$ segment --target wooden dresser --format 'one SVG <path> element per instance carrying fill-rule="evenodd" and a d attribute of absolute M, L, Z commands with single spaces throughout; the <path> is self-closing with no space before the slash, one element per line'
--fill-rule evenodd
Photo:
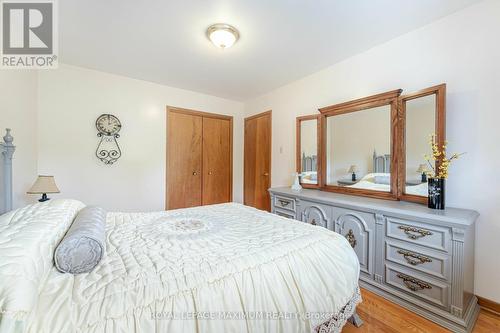
<path fill-rule="evenodd" d="M 471 210 L 448 208 L 443 211 L 432 210 L 422 205 L 396 201 L 389 201 L 304 189 L 298 193 L 288 188 L 270 188 L 272 213 L 324 227 L 341 234 L 346 237 L 357 254 L 361 267 L 360 282 L 361 286 L 403 306 L 455 332 L 470 332 L 480 310 L 473 292 L 474 284 L 474 256 L 475 222 L 479 214 Z"/>

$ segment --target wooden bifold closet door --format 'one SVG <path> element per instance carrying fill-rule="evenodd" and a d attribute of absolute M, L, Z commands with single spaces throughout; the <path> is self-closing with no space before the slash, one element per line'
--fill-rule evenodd
<path fill-rule="evenodd" d="M 167 190 L 166 209 L 174 209 L 228 202 L 232 201 L 232 117 L 169 107 L 167 111 Z"/>
<path fill-rule="evenodd" d="M 231 182 L 231 176 L 232 162 L 230 159 L 232 147 L 231 146 L 231 125 L 229 120 L 203 117 L 203 164 L 202 204 L 205 205 L 228 202 L 230 201 L 232 189 Z"/>

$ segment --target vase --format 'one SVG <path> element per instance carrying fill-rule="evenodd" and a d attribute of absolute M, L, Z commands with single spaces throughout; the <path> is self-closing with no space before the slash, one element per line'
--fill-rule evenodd
<path fill-rule="evenodd" d="M 299 173 L 294 173 L 294 182 L 291 188 L 294 191 L 299 191 L 303 188 L 302 187 L 300 184 L 299 177 Z"/>
<path fill-rule="evenodd" d="M 428 177 L 428 207 L 432 209 L 437 209 L 441 210 L 445 209 L 445 180 L 442 178 L 436 178 Z"/>

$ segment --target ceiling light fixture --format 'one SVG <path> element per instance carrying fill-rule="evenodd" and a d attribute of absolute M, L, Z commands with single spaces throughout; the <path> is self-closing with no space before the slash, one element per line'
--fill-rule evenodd
<path fill-rule="evenodd" d="M 209 40 L 216 46 L 220 48 L 225 49 L 231 47 L 239 38 L 239 33 L 237 29 L 232 26 L 228 24 L 218 23 L 219 24 L 214 24 L 209 27 L 208 28 L 206 33 Z"/>

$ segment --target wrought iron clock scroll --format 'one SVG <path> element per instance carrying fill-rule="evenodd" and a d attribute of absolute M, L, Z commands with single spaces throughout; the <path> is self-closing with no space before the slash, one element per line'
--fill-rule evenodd
<path fill-rule="evenodd" d="M 96 127 L 98 131 L 97 136 L 101 139 L 96 151 L 96 156 L 104 163 L 110 165 L 117 161 L 121 156 L 121 151 L 119 146 L 117 140 L 120 136 L 118 133 L 121 129 L 121 124 L 119 120 L 116 116 L 109 114 L 103 114 L 97 118 L 96 123 Z"/>

